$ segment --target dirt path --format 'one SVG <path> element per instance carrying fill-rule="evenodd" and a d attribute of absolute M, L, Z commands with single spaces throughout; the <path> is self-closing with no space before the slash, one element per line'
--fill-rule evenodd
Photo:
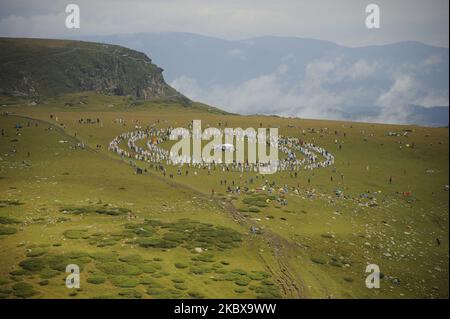
<path fill-rule="evenodd" d="M 268 270 L 276 280 L 282 290 L 284 297 L 289 298 L 306 298 L 306 293 L 299 275 L 292 268 L 289 262 L 290 256 L 290 252 L 295 249 L 295 245 L 279 235 L 268 230 L 265 230 L 259 235 L 272 250 L 274 258 L 277 267 L 272 266 L 265 258 L 262 254 L 258 252 L 259 257 L 263 262 Z M 194 194 L 206 200 L 213 200 L 217 206 L 224 210 L 237 223 L 249 230 L 252 227 L 260 227 L 257 223 L 247 218 L 240 213 L 231 202 L 209 195 L 189 186 L 168 179 L 150 170 L 148 175 L 178 190 L 182 193 Z M 81 142 L 76 137 L 67 133 L 63 128 L 45 120 L 37 119 L 22 115 L 16 115 L 12 114 L 8 116 L 13 116 L 27 120 L 39 122 L 41 124 L 50 126 L 67 139 L 73 142 Z M 86 150 L 92 152 L 123 164 L 130 165 L 126 162 L 101 151 L 95 150 L 86 144 Z"/>
<path fill-rule="evenodd" d="M 283 291 L 284 296 L 290 298 L 305 298 L 304 294 L 299 286 L 298 279 L 294 275 L 288 260 L 288 250 L 293 248 L 293 244 L 280 236 L 268 230 L 264 230 L 260 235 L 264 240 L 268 246 L 272 249 L 274 257 L 277 263 L 278 269 L 274 269 L 261 253 L 258 253 L 260 258 L 264 263 L 269 271 L 276 279 Z M 258 225 L 253 221 L 246 218 L 239 212 L 237 210 L 231 202 L 224 202 L 223 208 L 232 216 L 235 221 L 249 229 L 252 227 L 258 227 Z"/>

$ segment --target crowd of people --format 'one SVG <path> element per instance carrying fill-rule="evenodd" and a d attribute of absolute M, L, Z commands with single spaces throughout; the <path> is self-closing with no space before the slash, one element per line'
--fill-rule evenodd
<path fill-rule="evenodd" d="M 251 163 L 246 160 L 242 162 L 233 161 L 232 163 L 213 162 L 194 160 L 192 155 L 187 158 L 181 158 L 178 154 L 174 154 L 158 145 L 169 140 L 172 132 L 172 128 L 160 128 L 152 127 L 147 129 L 138 128 L 133 131 L 123 133 L 113 139 L 109 145 L 109 150 L 115 152 L 124 158 L 133 159 L 150 163 L 162 165 L 181 165 L 185 164 L 191 167 L 209 169 L 207 171 L 219 169 L 223 171 L 250 172 L 258 172 L 261 168 L 266 169 L 269 167 L 278 170 L 290 171 L 309 170 L 326 167 L 334 164 L 334 156 L 323 148 L 311 143 L 306 143 L 301 139 L 293 137 L 279 136 L 276 142 L 271 135 L 267 140 L 267 144 L 277 145 L 279 151 L 287 155 L 279 160 L 275 163 L 262 163 L 257 160 L 256 163 Z M 237 141 L 242 141 L 247 137 L 243 136 L 238 132 L 235 137 Z M 147 140 L 145 148 L 136 143 L 141 140 Z M 258 136 L 249 136 L 250 142 L 255 143 Z M 128 149 L 122 149 L 121 144 L 125 141 Z M 301 154 L 302 158 L 298 159 L 296 154 Z"/>

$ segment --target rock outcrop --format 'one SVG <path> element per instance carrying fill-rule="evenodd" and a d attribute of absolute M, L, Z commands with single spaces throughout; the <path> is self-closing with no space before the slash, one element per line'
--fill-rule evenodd
<path fill-rule="evenodd" d="M 94 91 L 110 94 L 128 96 L 138 99 L 150 100 L 162 98 L 180 101 L 184 104 L 190 104 L 189 100 L 166 83 L 162 74 L 163 70 L 157 66 L 143 53 L 114 45 L 78 41 L 56 40 L 0 38 L 0 94 L 23 96 L 37 99 L 71 92 Z"/>

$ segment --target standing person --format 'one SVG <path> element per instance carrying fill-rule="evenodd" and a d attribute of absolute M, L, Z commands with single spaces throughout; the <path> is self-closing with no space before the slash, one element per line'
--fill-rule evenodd
<path fill-rule="evenodd" d="M 389 179 L 389 184 L 392 184 L 392 176 L 390 176 Z"/>

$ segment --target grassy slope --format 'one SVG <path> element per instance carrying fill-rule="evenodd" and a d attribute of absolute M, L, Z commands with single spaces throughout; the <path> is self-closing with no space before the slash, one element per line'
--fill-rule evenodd
<path fill-rule="evenodd" d="M 88 104 L 69 108 L 60 108 L 70 99 L 78 99 L 77 95 L 68 96 L 37 107 L 21 106 L 7 106 L 2 109 L 50 122 L 60 127 L 64 123 L 64 132 L 92 145 L 103 144 L 103 151 L 70 151 L 67 144 L 58 143 L 58 139 L 69 139 L 57 132 L 44 130 L 44 124 L 35 129 L 25 127 L 17 142 L 11 142 L 14 134 L 13 123 L 27 121 L 2 116 L 0 126 L 6 129 L 9 136 L 1 141 L 1 199 L 20 199 L 25 205 L 0 208 L 0 216 L 14 216 L 22 220 L 18 233 L 1 237 L 2 276 L 6 277 L 24 257 L 26 247 L 35 244 L 62 242 L 62 246 L 46 248 L 58 251 L 80 250 L 89 251 L 95 249 L 82 240 L 63 240 L 62 234 L 66 229 L 87 227 L 104 231 L 117 230 L 124 222 L 124 217 L 94 216 L 71 216 L 71 220 L 61 223 L 48 223 L 61 215 L 58 210 L 62 205 L 101 201 L 132 209 L 139 218 L 154 218 L 172 221 L 184 217 L 228 227 L 242 233 L 245 239 L 239 247 L 215 253 L 216 259 L 231 261 L 229 272 L 234 268 L 249 270 L 273 270 L 273 280 L 279 280 L 279 291 L 286 296 L 296 295 L 284 290 L 286 278 L 296 281 L 302 297 L 448 297 L 448 192 L 442 188 L 448 184 L 448 129 L 437 129 L 322 121 L 224 115 L 200 107 L 189 109 L 170 104 L 149 103 L 131 109 L 124 98 L 87 95 Z M 192 119 L 202 119 L 204 126 L 227 122 L 228 127 L 258 127 L 261 121 L 264 127 L 280 126 L 280 134 L 299 136 L 304 128 L 328 128 L 328 134 L 305 133 L 303 139 L 313 141 L 331 151 L 336 157 L 336 172 L 330 168 L 301 173 L 297 179 L 284 172 L 268 177 L 279 185 L 299 186 L 299 194 L 287 194 L 288 205 L 281 207 L 272 202 L 258 213 L 232 213 L 220 203 L 230 200 L 237 208 L 245 208 L 244 195 L 233 197 L 225 196 L 225 187 L 220 185 L 220 179 L 232 180 L 243 186 L 247 177 L 234 173 L 213 172 L 210 177 L 204 171 L 170 179 L 152 171 L 151 176 L 135 176 L 130 168 L 113 154 L 106 151 L 106 146 L 113 137 L 134 127 L 133 121 L 148 125 L 159 118 L 161 125 L 183 126 Z M 174 270 L 174 262 L 188 262 L 193 252 L 181 247 L 168 251 L 134 247 L 145 258 L 161 257 L 168 273 L 160 282 L 167 288 L 170 284 L 167 279 L 180 274 L 187 283 L 188 291 L 196 288 L 209 297 L 250 296 L 262 295 L 250 289 L 239 295 L 234 290 L 238 285 L 228 281 L 213 281 L 210 274 L 198 276 Z M 369 263 L 377 263 L 385 275 L 380 290 L 369 290 L 364 286 L 365 266 Z M 25 280 L 32 282 L 42 297 L 67 296 L 67 289 L 56 280 L 48 286 L 37 286 L 38 278 Z M 79 296 L 90 297 L 101 295 L 99 286 L 83 283 Z M 377 207 L 366 207 L 359 195 L 367 191 L 376 192 Z M 103 125 L 79 125 L 78 118 L 101 118 Z M 407 137 L 387 137 L 387 131 L 400 131 L 407 128 L 414 131 Z M 264 228 L 263 235 L 248 235 L 249 225 L 258 225 Z M 103 249 L 125 253 L 131 249 L 124 243 Z M 348 198 L 337 198 L 334 193 L 335 188 L 341 189 Z M 126 127 L 113 123 L 117 118 L 127 119 Z M 399 141 L 415 144 L 415 148 L 400 147 Z M 31 168 L 19 168 L 23 159 L 32 164 Z M 212 188 L 217 193 L 213 202 L 207 202 Z M 14 156 L 9 152 L 14 143 L 19 151 Z M 338 150 L 335 139 L 343 142 L 342 150 Z M 49 113 L 58 117 L 58 122 L 50 120 Z M 144 294 L 147 286 L 134 288 Z M 411 191 L 412 197 L 403 196 L 404 191 Z M 253 187 L 262 184 L 262 180 L 255 180 Z M 282 273 L 281 268 L 288 268 L 289 275 Z M 28 150 L 32 153 L 30 159 L 25 157 Z M 392 186 L 388 182 L 389 176 L 393 177 Z M 43 216 L 44 221 L 33 222 Z"/>
<path fill-rule="evenodd" d="M 150 75 L 162 83 L 152 83 L 153 87 L 157 84 L 164 88 L 166 96 L 179 96 L 178 92 L 163 82 L 161 71 L 156 65 L 152 64 L 149 58 L 142 53 L 119 46 L 79 41 L 35 39 L 0 38 L 0 88 L 5 92 L 9 93 L 19 91 L 37 99 L 66 93 L 83 91 L 93 86 L 112 89 L 118 87 L 123 91 L 120 95 L 135 94 L 138 86 L 142 91 L 146 80 Z"/>

